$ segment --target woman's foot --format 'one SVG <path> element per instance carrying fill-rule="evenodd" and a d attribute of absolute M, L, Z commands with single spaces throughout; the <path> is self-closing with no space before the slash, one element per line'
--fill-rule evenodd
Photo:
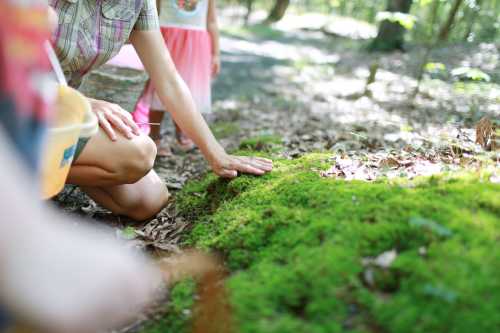
<path fill-rule="evenodd" d="M 183 133 L 181 129 L 176 125 L 175 124 L 176 135 L 176 139 L 179 147 L 182 151 L 187 152 L 192 150 L 196 147 L 193 141 Z"/>
<path fill-rule="evenodd" d="M 172 152 L 170 147 L 169 145 L 164 138 L 152 138 L 157 148 L 157 156 L 162 157 L 168 157 L 172 156 Z"/>

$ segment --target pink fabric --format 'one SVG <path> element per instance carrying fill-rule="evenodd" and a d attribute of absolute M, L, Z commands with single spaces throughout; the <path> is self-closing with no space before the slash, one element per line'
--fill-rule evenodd
<path fill-rule="evenodd" d="M 192 30 L 176 28 L 162 27 L 161 31 L 174 63 L 180 75 L 186 83 L 190 90 L 198 110 L 202 113 L 211 113 L 211 44 L 210 35 L 205 31 Z M 151 104 L 157 97 L 151 84 L 147 84 L 145 89 L 136 106 L 135 110 L 132 115 L 134 119 L 145 133 L 149 133 L 149 125 L 141 125 L 149 121 L 149 111 Z"/>
<path fill-rule="evenodd" d="M 117 67 L 128 68 L 139 70 L 144 70 L 144 67 L 142 63 L 133 46 L 129 44 L 123 46 L 119 53 L 106 64 L 112 65 Z"/>
<path fill-rule="evenodd" d="M 142 132 L 149 136 L 150 131 L 149 118 L 149 113 L 151 102 L 153 96 L 154 90 L 150 81 L 148 81 L 145 86 L 144 90 L 136 104 L 134 111 L 132 114 L 133 119 L 138 125 Z"/>

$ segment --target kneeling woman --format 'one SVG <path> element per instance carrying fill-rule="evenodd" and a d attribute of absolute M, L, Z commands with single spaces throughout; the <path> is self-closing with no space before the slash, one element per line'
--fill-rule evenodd
<path fill-rule="evenodd" d="M 261 175 L 272 170 L 272 162 L 266 159 L 235 156 L 228 155 L 216 140 L 201 115 L 196 109 L 188 89 L 176 71 L 160 32 L 155 0 L 50 0 L 50 4 L 57 11 L 59 24 L 54 34 L 54 44 L 69 84 L 77 88 L 86 74 L 105 63 L 118 52 L 127 41 L 131 42 L 145 67 L 161 101 L 170 112 L 174 120 L 199 148 L 215 173 L 222 177 L 233 178 L 240 172 Z M 90 99 L 91 105 L 99 120 L 100 131 L 87 142 L 80 145 L 81 150 L 70 172 L 68 182 L 79 186 L 97 202 L 117 214 L 125 215 L 137 220 L 145 220 L 155 215 L 165 206 L 168 199 L 168 192 L 165 185 L 152 169 L 156 153 L 156 145 L 146 136 L 141 134 L 128 113 L 116 104 Z"/>

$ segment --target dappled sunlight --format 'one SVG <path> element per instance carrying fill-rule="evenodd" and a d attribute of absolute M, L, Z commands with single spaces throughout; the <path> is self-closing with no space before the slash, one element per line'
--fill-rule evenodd
<path fill-rule="evenodd" d="M 315 63 L 321 64 L 338 62 L 339 56 L 334 54 L 330 54 L 320 49 L 305 45 L 303 46 L 292 45 L 278 41 L 269 40 L 267 41 L 255 41 L 245 40 L 228 37 L 222 37 L 221 42 L 225 53 L 229 53 L 228 58 L 230 61 L 232 55 L 240 55 L 249 54 L 253 56 L 258 56 L 272 58 L 279 60 L 297 61 L 307 59 Z"/>
<path fill-rule="evenodd" d="M 299 30 L 324 30 L 326 33 L 342 37 L 353 39 L 364 39 L 375 38 L 378 29 L 373 25 L 366 22 L 349 17 L 344 17 L 336 15 L 327 15 L 319 13 L 306 13 L 300 15 L 289 13 L 285 18 L 275 24 L 274 27 L 279 30 L 287 32 Z"/>
<path fill-rule="evenodd" d="M 402 147 L 406 145 L 421 146 L 426 142 L 447 141 L 439 134 L 450 123 L 453 129 L 463 121 L 477 117 L 469 111 L 481 105 L 477 112 L 494 115 L 500 112 L 500 104 L 491 102 L 498 98 L 499 87 L 493 84 L 489 90 L 475 94 L 473 89 L 464 88 L 460 92 L 453 82 L 425 79 L 420 89 L 421 94 L 413 99 L 412 94 L 417 85 L 417 80 L 407 72 L 407 67 L 416 65 L 415 54 L 396 53 L 371 59 L 362 53 L 352 53 L 348 50 L 338 52 L 322 46 L 304 45 L 282 37 L 261 40 L 224 37 L 222 41 L 225 61 L 249 67 L 245 85 L 255 79 L 260 81 L 254 92 L 261 91 L 267 96 L 263 99 L 254 95 L 251 99 L 253 119 L 264 129 L 273 129 L 266 123 L 273 120 L 273 115 L 261 110 L 276 109 L 278 120 L 281 109 L 285 110 L 289 121 L 298 122 L 297 129 L 295 124 L 279 133 L 285 137 L 293 136 L 295 132 L 301 133 L 300 123 L 307 121 L 300 113 L 305 109 L 323 122 L 321 128 L 347 140 L 352 147 L 360 147 L 360 141 L 371 140 L 376 147 Z M 306 35 L 310 32 L 296 28 L 302 24 L 300 20 L 293 23 L 295 16 L 291 15 L 289 19 L 280 22 L 281 29 L 289 34 L 299 31 Z M 370 64 L 376 61 L 381 63 L 374 82 L 366 87 Z M 246 124 L 244 127 L 252 133 L 258 133 L 258 127 L 253 131 Z M 261 67 L 262 61 L 267 62 L 267 66 Z"/>

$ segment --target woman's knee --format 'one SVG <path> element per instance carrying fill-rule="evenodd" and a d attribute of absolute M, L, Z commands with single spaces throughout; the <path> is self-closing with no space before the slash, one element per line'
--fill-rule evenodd
<path fill-rule="evenodd" d="M 135 183 L 148 174 L 153 167 L 157 152 L 155 143 L 147 136 L 141 136 L 129 142 L 127 149 L 125 149 L 119 161 L 115 164 L 119 175 L 122 179 L 123 183 Z"/>
<path fill-rule="evenodd" d="M 111 141 L 107 135 L 100 129 L 98 133 L 93 137 L 89 141 L 74 165 L 88 171 L 84 178 L 80 180 L 75 184 L 89 186 L 102 186 L 128 184 L 132 184 L 143 178 L 153 167 L 156 156 L 156 146 L 152 140 L 146 135 L 136 136 L 132 139 L 128 139 L 118 134 L 117 141 Z M 72 168 L 72 176 L 74 175 L 76 168 Z"/>

